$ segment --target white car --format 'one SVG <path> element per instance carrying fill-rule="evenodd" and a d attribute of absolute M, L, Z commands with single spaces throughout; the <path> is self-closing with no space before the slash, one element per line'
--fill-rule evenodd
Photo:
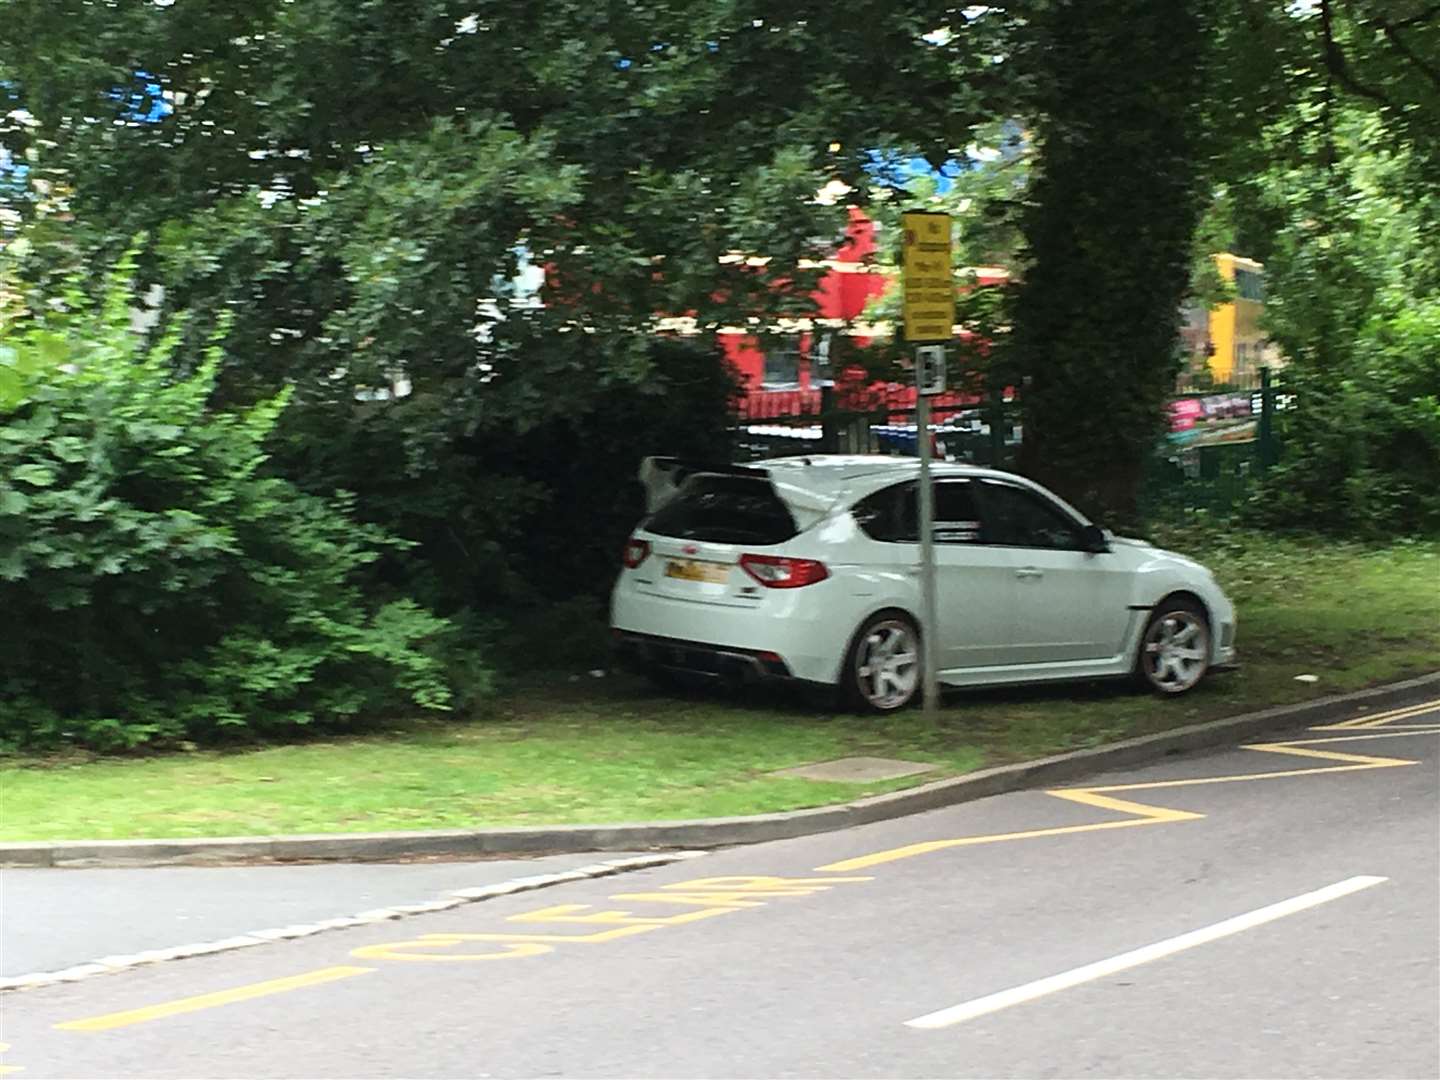
<path fill-rule="evenodd" d="M 766 460 L 744 465 L 695 465 L 668 458 L 646 458 L 640 473 L 651 512 L 628 539 L 612 597 L 611 624 L 621 650 L 658 675 L 678 670 L 720 677 L 778 677 L 836 686 L 859 708 L 884 712 L 907 706 L 920 692 L 920 594 L 916 459 L 879 456 L 817 455 Z M 1136 675 L 1159 693 L 1178 694 L 1195 686 L 1210 667 L 1233 662 L 1236 619 L 1233 606 L 1205 566 L 1149 544 L 1108 534 L 1041 486 L 1011 473 L 941 462 L 934 465 L 937 680 L 944 686 L 983 686 Z"/>

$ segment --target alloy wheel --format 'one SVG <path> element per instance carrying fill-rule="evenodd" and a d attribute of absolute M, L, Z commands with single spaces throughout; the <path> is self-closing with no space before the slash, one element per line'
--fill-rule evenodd
<path fill-rule="evenodd" d="M 919 642 L 915 629 L 901 619 L 884 619 L 867 628 L 856 650 L 855 661 L 856 688 L 871 708 L 882 711 L 889 711 L 903 707 L 914 697 L 919 680 Z"/>
<path fill-rule="evenodd" d="M 1143 642 L 1141 662 L 1144 674 L 1151 685 L 1164 693 L 1179 693 L 1190 689 L 1201 679 L 1208 667 L 1209 633 L 1203 618 L 1195 612 L 1183 609 L 1175 609 L 1152 621 Z"/>

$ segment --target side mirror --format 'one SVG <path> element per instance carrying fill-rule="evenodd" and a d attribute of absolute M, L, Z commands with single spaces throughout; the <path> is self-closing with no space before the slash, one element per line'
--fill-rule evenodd
<path fill-rule="evenodd" d="M 1111 550 L 1103 528 L 1090 523 L 1082 529 L 1081 537 L 1084 550 L 1091 553 L 1105 553 Z"/>

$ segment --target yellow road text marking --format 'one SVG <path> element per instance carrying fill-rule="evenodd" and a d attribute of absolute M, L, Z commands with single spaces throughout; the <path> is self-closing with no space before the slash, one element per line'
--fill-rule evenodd
<path fill-rule="evenodd" d="M 1320 739 L 1303 739 L 1280 743 L 1245 745 L 1243 749 L 1329 761 L 1335 764 L 1305 768 L 1259 773 L 1177 779 L 1066 789 L 1049 789 L 1044 794 L 1094 807 L 1134 815 L 1127 819 L 922 842 L 831 863 L 815 868 L 820 872 L 849 872 L 950 848 L 1201 819 L 1204 814 L 1113 798 L 1109 793 L 1173 788 L 1275 779 L 1326 773 L 1376 769 L 1418 764 L 1414 760 L 1309 748 L 1331 742 L 1356 741 L 1412 734 L 1407 732 L 1383 733 Z M 1412 715 L 1410 710 L 1400 710 L 1365 719 L 1373 724 Z M 1440 726 L 1421 730 L 1440 733 Z M 1435 708 L 1435 702 L 1423 707 Z"/>
<path fill-rule="evenodd" d="M 677 913 L 646 915 L 627 910 L 592 910 L 592 905 L 574 904 L 555 905 L 508 917 L 507 922 L 519 924 L 573 924 L 609 927 L 587 933 L 555 933 L 540 929 L 530 932 L 463 932 L 425 934 L 414 940 L 365 946 L 352 950 L 351 955 L 357 959 L 434 962 L 480 962 L 542 955 L 553 951 L 557 945 L 601 944 L 657 930 L 756 907 L 763 907 L 769 900 L 808 896 L 831 889 L 838 884 L 868 882 L 870 877 L 791 878 L 772 876 L 735 875 L 688 880 L 661 887 L 653 892 L 610 895 L 609 900 L 669 904 L 695 909 Z M 466 943 L 491 944 L 496 948 L 461 952 L 448 951 Z"/>
<path fill-rule="evenodd" d="M 0 1076 L 9 1075 L 23 1070 L 23 1066 L 6 1065 L 0 1064 Z M 4 1042 L 0 1042 L 0 1054 L 4 1053 L 10 1049 L 10 1044 Z"/>
<path fill-rule="evenodd" d="M 731 893 L 711 893 L 697 894 L 677 892 L 641 892 L 631 893 L 611 894 L 609 900 L 697 906 L 702 907 L 722 907 L 728 910 L 739 910 L 766 906 L 764 901 L 745 898 L 743 894 Z"/>
<path fill-rule="evenodd" d="M 661 929 L 661 925 L 651 924 L 639 926 L 623 926 L 587 934 L 529 933 L 481 932 L 447 932 L 422 935 L 422 939 L 429 940 L 496 942 L 536 942 L 552 944 L 600 944 Z"/>
<path fill-rule="evenodd" d="M 510 917 L 507 921 L 525 923 L 549 923 L 619 925 L 639 925 L 656 926 L 679 925 L 733 912 L 740 909 L 732 906 L 713 906 L 676 914 L 659 916 L 635 916 L 631 912 L 614 910 L 587 912 L 590 905 L 576 904 L 564 904 Z"/>
<path fill-rule="evenodd" d="M 456 935 L 427 935 L 420 939 L 366 946 L 352 950 L 351 955 L 357 958 L 371 960 L 439 962 L 476 962 L 542 955 L 553 951 L 553 945 L 536 942 L 515 942 L 503 944 L 500 948 L 484 952 L 454 953 L 435 953 L 417 950 L 447 949 L 458 943 L 459 939 Z"/>
<path fill-rule="evenodd" d="M 332 982 L 371 972 L 373 968 L 350 966 L 337 966 L 319 970 L 141 1008 L 56 1024 L 55 1029 L 73 1031 L 103 1031 L 152 1021 L 169 1017 Z"/>
<path fill-rule="evenodd" d="M 826 890 L 838 883 L 858 883 L 871 881 L 872 877 L 826 878 L 788 878 L 764 876 L 726 876 L 691 880 L 662 888 L 704 894 L 718 891 L 722 895 L 737 895 L 743 897 L 773 897 L 804 896 Z"/>
<path fill-rule="evenodd" d="M 523 958 L 548 954 L 561 945 L 594 945 L 765 905 L 772 900 L 810 896 L 846 884 L 872 881 L 869 876 L 816 878 L 745 875 L 733 875 L 690 880 L 663 886 L 652 892 L 613 895 L 608 899 L 679 906 L 692 909 L 649 916 L 628 910 L 591 910 L 591 905 L 575 904 L 554 905 L 509 917 L 509 923 L 541 925 L 533 932 L 432 933 L 411 940 L 362 946 L 351 950 L 351 956 L 364 960 L 439 963 L 468 963 Z M 339 966 L 140 1008 L 57 1024 L 55 1028 L 71 1031 L 103 1031 L 235 1003 L 343 979 L 377 970 L 371 967 Z M 547 932 L 543 927 L 556 924 L 604 927 L 590 932 L 568 933 Z M 482 947 L 454 950 L 475 942 Z"/>

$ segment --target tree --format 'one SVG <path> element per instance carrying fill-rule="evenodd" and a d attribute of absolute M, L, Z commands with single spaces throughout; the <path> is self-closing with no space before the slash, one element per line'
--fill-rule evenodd
<path fill-rule="evenodd" d="M 1296 412 L 1293 435 L 1320 438 L 1358 398 L 1339 404 L 1348 378 L 1367 386 L 1377 445 L 1351 437 L 1351 467 L 1323 454 L 1277 474 L 1267 492 L 1283 481 L 1313 492 L 1338 468 L 1348 490 L 1371 486 L 1386 509 L 1365 525 L 1357 497 L 1348 512 L 1324 515 L 1339 528 L 1413 528 L 1428 515 L 1404 474 L 1428 477 L 1433 452 L 1425 356 L 1432 261 L 1414 240 L 1437 232 L 1435 194 L 1440 188 L 1440 33 L 1440 7 L 1422 0 L 1317 0 L 1313 4 L 1265 5 L 1248 0 L 1216 5 L 1080 4 L 1037 4 L 1023 45 L 1038 147 L 1037 174 L 1023 222 L 1028 256 L 1014 303 L 1008 364 L 1024 385 L 1025 438 L 1021 467 L 1112 522 L 1133 521 L 1140 472 L 1162 424 L 1161 405 L 1172 384 L 1175 311 L 1186 288 L 1185 251 L 1190 244 L 1189 291 L 1213 300 L 1215 283 L 1203 273 L 1210 248 L 1225 237 L 1235 249 L 1269 262 L 1273 334 L 1292 359 L 1291 381 L 1307 379 L 1311 408 Z M 1276 502 L 1276 506 L 1334 508 L 1333 498 Z M 1403 289 L 1381 264 L 1406 267 Z M 1355 116 L 1368 116 L 1367 137 L 1354 138 Z M 1353 217 L 1360 206 L 1376 211 L 1362 223 Z"/>
<path fill-rule="evenodd" d="M 695 313 L 703 331 L 807 310 L 816 272 L 804 265 L 842 231 L 844 209 L 815 201 L 818 186 L 832 176 L 866 192 L 870 148 L 900 144 L 942 160 L 1007 90 L 991 62 L 1009 25 L 928 1 L 897 10 L 880 0 L 786 5 L 783 15 L 757 0 L 520 3 L 483 0 L 460 10 L 431 0 L 272 0 L 99 7 L 77 0 L 9 0 L 0 70 L 39 125 L 24 138 L 67 176 L 75 221 L 58 235 L 37 236 L 21 267 L 39 297 L 66 260 L 97 264 L 142 229 L 154 239 L 141 256 L 141 281 L 165 286 L 165 310 L 195 313 L 176 362 L 192 363 L 223 312 L 229 317 L 219 399 L 243 405 L 291 385 L 294 399 L 277 432 L 276 466 L 307 487 L 356 489 L 361 507 L 447 557 L 451 603 L 493 602 L 492 584 L 521 579 L 523 520 L 563 496 L 546 483 L 501 467 L 505 447 L 530 432 L 588 415 L 607 396 L 654 386 L 658 353 L 647 343 L 658 315 Z M 525 260 L 544 268 L 551 287 L 543 307 L 512 291 Z M 735 252 L 769 255 L 761 268 L 723 258 Z"/>
<path fill-rule="evenodd" d="M 1285 456 L 1258 493 L 1252 513 L 1267 524 L 1373 536 L 1440 531 L 1440 258 L 1432 238 L 1440 231 L 1440 194 L 1422 180 L 1425 167 L 1409 149 L 1396 149 L 1381 116 L 1347 107 L 1328 136 L 1341 150 L 1332 163 L 1310 162 L 1271 170 L 1265 178 L 1267 199 L 1284 214 L 1268 267 L 1267 328 L 1288 360 L 1282 378 L 1294 406 L 1280 415 Z"/>
<path fill-rule="evenodd" d="M 1038 164 L 1022 222 L 1026 245 L 1023 275 L 1014 304 L 1014 331 L 1006 344 L 1009 364 L 1023 381 L 1024 438 L 1020 468 L 1103 520 L 1120 525 L 1135 522 L 1141 467 L 1160 433 L 1163 403 L 1174 384 L 1178 313 L 1188 282 L 1190 244 L 1201 207 L 1201 106 L 1209 40 L 1199 4 L 1132 0 L 1102 5 L 1060 0 L 1039 12 L 1029 54 L 1036 82 Z"/>
<path fill-rule="evenodd" d="M 1226 48 L 1241 58 L 1271 57 L 1271 63 L 1228 64 L 1230 100 L 1252 106 L 1215 119 L 1225 153 L 1215 171 L 1226 183 L 1227 212 L 1243 250 L 1267 262 L 1267 328 L 1287 361 L 1282 377 L 1293 407 L 1281 414 L 1284 456 L 1259 490 L 1251 514 L 1268 524 L 1372 535 L 1436 530 L 1440 523 L 1434 492 L 1440 485 L 1440 366 L 1440 263 L 1432 238 L 1440 232 L 1440 69 L 1431 58 L 1440 54 L 1440 6 L 1424 2 L 1321 1 L 1282 9 L 1241 2 Z"/>
<path fill-rule="evenodd" d="M 659 353 L 647 344 L 658 315 L 694 314 L 703 333 L 807 311 L 817 257 L 840 235 L 844 211 L 813 199 L 823 181 L 841 179 L 863 205 L 876 196 L 875 154 L 922 155 L 937 166 L 961 156 L 982 125 L 1016 117 L 1037 151 L 1020 218 L 966 219 L 962 242 L 978 251 L 1017 221 L 1026 241 L 1019 292 L 983 318 L 1015 330 L 996 358 L 1007 382 L 1024 382 L 1027 470 L 1117 524 L 1133 516 L 1139 469 L 1159 430 L 1191 237 L 1202 207 L 1225 182 L 1240 236 L 1263 238 L 1279 221 L 1251 181 L 1263 163 L 1260 134 L 1291 109 L 1319 128 L 1345 99 L 1365 103 L 1422 172 L 1436 160 L 1432 80 L 1435 11 L 1358 1 L 1279 6 L 1239 0 L 1220 5 L 1019 0 L 962 8 L 927 0 L 897 10 L 881 0 L 765 5 L 753 0 L 519 3 L 483 0 L 458 10 L 431 0 L 265 0 L 252 4 L 9 0 L 0 34 L 0 85 L 28 120 L 0 130 L 13 161 L 35 159 L 16 205 L 24 242 L 11 244 L 33 309 L 69 268 L 100 266 L 144 229 L 139 285 L 164 284 L 164 312 L 194 312 L 176 364 L 194 364 L 223 312 L 229 319 L 217 400 L 242 405 L 291 386 L 294 399 L 277 432 L 275 466 L 308 487 L 357 489 L 363 507 L 423 544 L 411 556 L 445 552 L 452 601 L 461 606 L 521 578 L 523 523 L 565 494 L 506 465 L 496 447 L 594 413 L 597 401 L 655 386 Z M 550 285 L 543 307 L 513 288 L 522 266 L 542 267 Z M 758 268 L 733 253 L 769 255 Z"/>

